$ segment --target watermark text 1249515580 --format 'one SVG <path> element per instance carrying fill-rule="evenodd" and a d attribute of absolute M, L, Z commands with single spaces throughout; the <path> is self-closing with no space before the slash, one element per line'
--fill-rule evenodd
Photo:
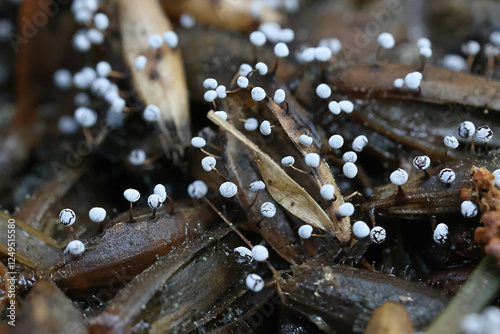
<path fill-rule="evenodd" d="M 9 218 L 7 228 L 7 255 L 8 253 L 7 266 L 9 271 L 8 274 L 7 284 L 8 288 L 7 291 L 7 295 L 9 300 L 9 304 L 7 307 L 7 312 L 8 324 L 15 327 L 16 313 L 16 300 L 15 295 L 16 291 L 16 287 L 15 285 L 17 272 L 16 271 L 16 262 L 15 258 L 16 252 L 16 237 L 15 220 Z"/>

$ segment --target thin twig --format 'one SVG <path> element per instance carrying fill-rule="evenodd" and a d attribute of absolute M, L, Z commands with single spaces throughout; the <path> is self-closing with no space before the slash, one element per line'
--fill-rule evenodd
<path fill-rule="evenodd" d="M 474 271 L 465 284 L 441 314 L 424 332 L 428 334 L 449 334 L 461 332 L 461 321 L 467 314 L 480 312 L 486 306 L 496 297 L 500 288 L 500 267 L 497 261 L 493 256 L 486 255 Z"/>

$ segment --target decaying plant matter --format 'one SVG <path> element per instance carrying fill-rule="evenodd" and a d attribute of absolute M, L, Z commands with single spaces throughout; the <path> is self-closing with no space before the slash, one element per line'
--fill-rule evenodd
<path fill-rule="evenodd" d="M 500 98 L 500 27 L 490 17 L 500 17 L 500 9 L 490 0 L 449 4 L 412 1 L 389 4 L 383 1 L 235 0 L 104 0 L 75 0 L 58 8 L 30 39 L 23 35 L 34 17 L 58 1 L 25 0 L 19 5 L 6 5 L 10 19 L 17 19 L 17 29 L 0 22 L 15 47 L 16 89 L 5 94 L 16 99 L 0 123 L 0 204 L 5 211 L 0 213 L 0 306 L 2 315 L 9 316 L 9 305 L 16 304 L 15 328 L 7 321 L 0 324 L 0 331 L 26 333 L 402 333 L 473 333 L 472 328 L 495 328 L 495 317 L 481 316 L 482 312 L 498 313 L 500 281 Z M 15 233 L 15 263 L 9 236 Z M 0 66 L 4 51 L 0 28 Z M 454 12 L 444 27 L 441 18 Z M 10 105 L 0 97 L 0 109 Z M 380 31 L 370 32 L 375 23 Z"/>

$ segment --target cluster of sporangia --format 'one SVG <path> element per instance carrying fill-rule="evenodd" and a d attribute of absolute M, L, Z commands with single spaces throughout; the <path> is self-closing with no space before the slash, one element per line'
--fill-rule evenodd
<path fill-rule="evenodd" d="M 249 78 L 256 72 L 263 76 L 269 72 L 266 64 L 258 62 L 253 69 L 249 64 L 241 64 L 236 82 L 240 89 L 249 89 L 253 100 L 257 102 L 265 100 L 268 96 L 263 88 L 251 86 Z M 355 164 L 358 153 L 363 151 L 368 143 L 367 136 L 361 135 L 352 140 L 352 151 L 345 152 L 342 157 L 344 161 L 343 174 L 350 179 L 356 177 L 358 169 Z M 323 41 L 317 48 L 302 49 L 297 56 L 300 62 L 327 61 L 341 46 L 329 39 L 330 49 L 324 46 L 329 44 Z M 484 143 L 487 151 L 487 142 L 491 140 L 493 132 L 487 125 L 476 128 L 473 123 L 466 121 L 458 126 L 458 135 L 465 140 L 470 139 L 473 147 L 474 137 L 479 141 Z M 352 227 L 353 234 L 358 238 L 370 237 L 373 243 L 382 243 L 386 237 L 386 230 L 378 225 L 371 228 L 363 221 L 356 221 Z M 226 99 L 226 87 L 218 84 L 214 78 L 209 78 L 204 81 L 203 85 L 207 90 L 204 96 L 205 101 L 214 103 L 216 98 Z M 239 246 L 236 250 L 242 258 L 259 261 L 267 260 L 268 252 L 264 246 L 259 245 L 251 249 Z M 191 144 L 209 155 L 201 161 L 203 169 L 208 172 L 215 170 L 220 174 L 215 167 L 216 157 L 203 150 L 207 143 L 202 137 L 194 137 Z M 254 118 L 244 120 L 244 130 L 249 131 L 259 130 L 262 135 L 269 136 L 273 130 L 270 120 L 260 121 Z M 398 88 L 405 86 L 412 90 L 418 89 L 423 75 L 418 72 L 411 72 L 403 79 L 396 79 L 394 85 Z M 400 167 L 390 175 L 390 181 L 398 187 L 398 196 L 404 196 L 403 185 L 408 181 L 408 173 Z M 354 105 L 351 101 L 329 101 L 329 111 L 336 116 L 343 111 L 348 114 L 353 111 Z M 271 28 L 266 25 L 262 31 L 256 31 L 250 34 L 250 40 L 256 47 L 265 44 Z M 436 243 L 444 244 L 448 237 L 448 225 L 441 223 L 434 227 L 433 239 Z M 414 157 L 413 166 L 424 172 L 426 179 L 430 177 L 426 169 L 431 165 L 431 159 L 426 155 Z M 219 193 L 226 198 L 231 198 L 237 194 L 238 186 L 232 182 L 225 181 L 219 188 Z M 464 201 L 461 206 L 462 213 L 467 219 L 477 215 L 477 206 L 471 201 Z M 247 277 L 247 286 L 257 292 L 263 287 L 264 281 L 257 274 L 252 274 Z M 451 184 L 456 178 L 455 172 L 450 168 L 443 168 L 439 173 L 439 179 L 445 184 Z M 277 210 L 273 203 L 267 202 L 261 205 L 261 212 L 264 218 L 272 218 Z M 330 98 L 332 91 L 327 84 L 319 84 L 315 92 L 321 100 Z M 450 149 L 457 149 L 460 143 L 454 135 L 448 135 L 443 139 L 446 147 L 445 157 Z M 329 138 L 328 143 L 334 151 L 339 149 L 345 144 L 342 136 L 335 134 Z M 305 164 L 312 168 L 318 168 L 321 158 L 318 154 L 312 153 L 305 156 Z M 354 212 L 354 206 L 350 203 L 345 203 L 339 207 L 337 215 L 341 217 L 351 216 Z M 289 52 L 286 43 L 278 42 L 274 49 L 277 59 L 288 56 Z M 322 185 L 320 195 L 327 200 L 334 200 L 334 185 Z M 205 194 L 207 187 L 200 181 L 196 181 L 199 185 L 191 184 L 190 195 L 196 198 L 198 194 Z M 305 240 L 314 235 L 312 226 L 305 224 L 299 228 L 298 235 Z M 392 35 L 385 33 L 379 37 L 379 44 L 385 48 L 391 48 L 394 44 Z M 277 89 L 272 98 L 276 104 L 286 106 L 285 90 Z M 298 171 L 305 172 L 293 166 L 296 159 L 290 155 L 281 159 L 282 166 L 293 168 Z M 251 191 L 259 191 L 266 188 L 263 181 L 255 181 L 248 186 Z M 301 145 L 308 146 L 313 143 L 313 138 L 304 133 L 298 140 Z M 227 112 L 219 110 L 214 113 L 224 120 L 228 119 Z M 430 44 L 423 40 L 420 44 L 420 50 L 430 49 Z M 197 189 L 202 184 L 202 191 Z M 279 35 L 279 31 L 271 34 Z"/>
<path fill-rule="evenodd" d="M 81 91 L 73 98 L 77 107 L 73 117 L 63 116 L 59 121 L 59 128 L 63 134 L 75 134 L 78 125 L 82 128 L 88 142 L 92 143 L 94 139 L 89 130 L 97 123 L 97 113 L 89 107 L 91 99 L 85 91 L 89 91 L 96 97 L 109 103 L 106 120 L 108 128 L 122 127 L 125 111 L 132 111 L 121 96 L 117 85 L 108 79 L 123 77 L 121 73 L 114 72 L 108 62 L 100 61 L 95 68 L 86 67 L 73 75 L 66 69 L 60 69 L 53 75 L 56 86 L 66 91 L 74 86 Z M 271 22 L 260 24 L 259 29 L 248 36 L 255 49 L 269 43 L 273 43 L 276 62 L 271 72 L 265 63 L 259 62 L 253 67 L 248 64 L 241 64 L 236 82 L 239 89 L 250 89 L 253 101 L 262 101 L 269 97 L 263 88 L 251 86 L 249 78 L 256 72 L 260 75 L 274 74 L 281 58 L 288 57 L 290 53 L 287 44 L 294 40 L 294 31 Z M 76 21 L 86 27 L 77 31 L 73 39 L 73 47 L 80 52 L 88 52 L 93 44 L 103 44 L 105 37 L 104 31 L 109 27 L 109 18 L 103 13 L 98 13 L 99 7 L 96 0 L 75 0 L 71 6 Z M 318 47 L 302 47 L 295 52 L 297 62 L 306 65 L 313 62 L 327 63 L 341 51 L 343 45 L 336 37 L 320 40 Z M 226 180 L 215 167 L 217 157 L 203 150 L 206 142 L 202 137 L 194 137 L 191 143 L 208 155 L 200 162 L 206 172 L 214 171 L 225 181 L 220 185 L 219 192 L 224 198 L 232 198 L 237 194 L 238 186 Z M 356 164 L 358 153 L 362 152 L 368 143 L 367 137 L 361 134 L 352 141 L 352 151 L 345 152 L 342 157 L 345 162 L 342 169 L 344 175 L 349 178 L 356 178 L 358 171 Z M 470 57 L 466 60 L 457 55 L 446 55 L 443 59 L 443 66 L 458 71 L 466 69 L 481 49 L 479 43 L 471 41 L 463 45 L 463 52 Z M 486 145 L 494 134 L 488 126 L 475 127 L 471 122 L 465 121 L 459 125 L 458 135 L 465 139 L 472 138 L 471 147 L 475 137 Z M 364 221 L 356 221 L 352 227 L 353 234 L 358 238 L 370 237 L 374 243 L 382 243 L 386 237 L 386 230 L 379 226 L 369 227 Z M 76 220 L 76 214 L 70 209 L 63 209 L 60 214 L 59 220 L 72 231 L 74 240 L 69 243 L 66 252 L 80 256 L 86 248 L 78 239 L 71 226 Z M 155 34 L 148 37 L 148 46 L 159 51 L 164 44 L 173 49 L 178 48 L 178 35 L 172 31 L 166 31 L 163 35 Z M 393 87 L 418 93 L 423 76 L 421 72 L 410 72 L 403 78 L 395 78 Z M 235 249 L 241 261 L 266 261 L 269 253 L 264 246 L 258 245 L 250 248 L 240 247 Z M 207 78 L 202 85 L 207 89 L 203 99 L 214 104 L 216 99 L 224 99 L 227 95 L 226 87 L 212 78 Z M 248 118 L 243 125 L 246 132 L 258 129 L 263 136 L 270 136 L 273 127 L 269 120 L 258 121 L 254 118 Z M 167 198 L 171 201 L 162 185 L 157 185 L 147 202 L 153 210 L 153 216 Z M 328 108 L 330 113 L 337 116 L 342 112 L 350 115 L 355 106 L 350 100 L 329 101 Z M 398 187 L 398 196 L 405 196 L 402 187 L 408 180 L 407 171 L 398 169 L 390 175 L 390 181 Z M 488 58 L 497 55 L 500 44 L 500 32 L 491 32 L 490 43 L 483 47 Z M 189 185 L 188 194 L 193 198 L 204 198 L 208 190 L 207 184 L 198 180 Z M 420 38 L 416 45 L 423 62 L 432 56 L 431 42 L 426 38 Z M 395 45 L 394 37 L 385 31 L 376 38 L 380 49 L 392 49 Z M 157 105 L 148 105 L 143 112 L 144 121 L 157 122 L 161 111 Z M 264 287 L 264 280 L 256 274 L 250 274 L 246 280 L 249 290 L 258 291 Z M 436 243 L 445 243 L 448 236 L 448 227 L 442 223 L 435 226 L 434 239 Z M 461 206 L 462 214 L 468 218 L 477 216 L 478 208 L 471 200 L 465 200 Z M 136 165 L 146 164 L 146 153 L 138 148 L 129 154 L 129 163 Z M 431 162 L 428 156 L 416 156 L 413 162 L 414 166 L 429 176 L 426 170 Z M 102 224 L 106 216 L 106 210 L 97 207 L 90 210 L 89 216 L 92 221 Z M 324 82 L 315 87 L 318 98 L 328 100 L 332 94 L 332 89 Z M 276 214 L 276 205 L 267 201 L 260 206 L 263 217 L 269 219 Z M 329 139 L 328 143 L 335 153 L 345 144 L 342 135 L 334 134 Z M 440 180 L 447 185 L 453 182 L 456 175 L 452 169 L 444 168 L 439 173 Z M 128 189 L 123 194 L 130 203 L 130 218 L 132 221 L 132 204 L 140 199 L 138 190 Z M 338 217 L 350 217 L 354 212 L 354 206 L 349 202 L 338 207 Z M 312 168 L 318 168 L 321 158 L 318 154 L 312 153 L 305 156 L 305 164 Z M 320 194 L 326 200 L 334 200 L 334 186 L 328 184 L 321 187 Z M 285 90 L 277 89 L 273 96 L 274 102 L 287 108 Z M 306 224 L 299 228 L 298 235 L 306 240 L 314 235 L 312 226 Z M 137 71 L 147 70 L 148 59 L 140 54 L 133 65 Z M 184 29 L 192 28 L 196 22 L 191 16 L 184 14 L 179 21 Z M 460 144 L 454 136 L 449 135 L 443 139 L 447 149 L 456 149 Z M 294 166 L 295 158 L 290 155 L 281 159 L 281 165 L 304 172 Z M 265 189 L 264 182 L 257 180 L 249 185 L 250 191 L 257 192 Z M 307 134 L 302 134 L 299 139 L 301 145 L 310 146 L 314 139 Z M 215 111 L 218 116 L 227 121 L 228 116 L 225 111 Z M 496 243 L 499 239 L 489 238 L 489 243 Z"/>
<path fill-rule="evenodd" d="M 78 238 L 72 227 L 72 226 L 76 221 L 76 214 L 72 209 L 66 208 L 60 211 L 59 218 L 60 222 L 67 228 L 70 230 L 73 236 L 74 240 L 68 243 L 65 252 L 76 256 L 82 255 L 85 250 L 85 245 Z M 157 184 L 154 188 L 153 194 L 149 196 L 147 201 L 149 206 L 153 211 L 151 218 L 155 218 L 157 209 L 159 209 L 167 199 L 171 202 L 171 207 L 169 213 L 173 215 L 174 209 L 174 205 L 172 199 L 167 194 L 166 189 L 162 184 Z M 88 211 L 90 220 L 100 224 L 99 232 L 103 232 L 103 222 L 106 217 L 106 209 L 99 207 L 94 207 Z M 140 198 L 140 193 L 135 189 L 130 188 L 125 190 L 123 194 L 125 198 L 130 204 L 129 217 L 131 222 L 133 219 L 133 203 L 137 202 Z"/>

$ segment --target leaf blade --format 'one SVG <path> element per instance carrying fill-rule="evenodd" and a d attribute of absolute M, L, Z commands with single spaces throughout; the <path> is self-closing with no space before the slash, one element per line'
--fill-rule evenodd
<path fill-rule="evenodd" d="M 281 205 L 293 215 L 301 219 L 305 222 L 315 227 L 332 233 L 337 236 L 337 232 L 331 220 L 311 196 L 287 174 L 283 171 L 281 167 L 256 145 L 252 142 L 242 133 L 229 123 L 216 116 L 214 112 L 210 111 L 207 117 L 214 123 L 219 126 L 224 130 L 229 132 L 237 138 L 243 144 L 255 152 L 257 158 L 257 162 L 267 188 L 272 197 Z"/>

